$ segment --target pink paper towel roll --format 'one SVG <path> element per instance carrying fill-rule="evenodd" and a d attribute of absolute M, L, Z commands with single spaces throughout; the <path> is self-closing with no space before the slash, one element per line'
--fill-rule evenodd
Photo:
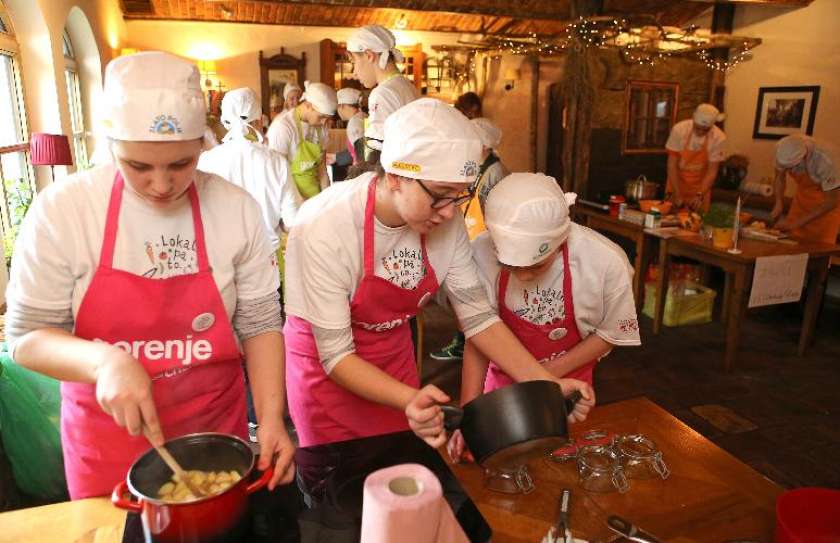
<path fill-rule="evenodd" d="M 373 472 L 365 480 L 362 518 L 361 539 L 362 543 L 468 543 L 467 538 L 446 501 L 442 498 L 442 490 L 439 480 L 427 467 L 417 464 L 401 464 Z"/>

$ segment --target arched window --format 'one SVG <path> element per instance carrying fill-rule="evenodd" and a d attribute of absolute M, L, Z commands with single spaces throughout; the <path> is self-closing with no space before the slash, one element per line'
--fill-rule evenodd
<path fill-rule="evenodd" d="M 28 158 L 28 134 L 19 67 L 19 50 L 10 18 L 4 4 L 0 1 L 0 181 L 0 191 L 3 195 L 0 199 L 0 227 L 2 234 L 6 264 L 9 264 L 15 237 L 25 214 L 31 203 L 34 193 L 34 177 Z M 0 283 L 4 283 L 6 275 L 4 269 L 0 274 Z"/>
<path fill-rule="evenodd" d="M 72 135 L 72 140 L 74 148 L 75 161 L 78 167 L 85 168 L 88 164 L 88 157 L 81 98 L 81 87 L 75 52 L 67 29 L 65 29 L 62 36 L 62 44 L 65 70 L 65 79 L 71 123 Z"/>

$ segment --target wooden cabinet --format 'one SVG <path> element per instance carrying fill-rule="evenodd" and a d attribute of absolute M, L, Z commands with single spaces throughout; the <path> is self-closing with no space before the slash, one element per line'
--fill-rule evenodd
<path fill-rule="evenodd" d="M 283 91 L 286 84 L 295 84 L 302 88 L 304 87 L 306 56 L 303 52 L 300 59 L 286 54 L 284 48 L 281 48 L 281 53 L 268 58 L 264 56 L 262 51 L 259 51 L 259 60 L 261 80 L 262 111 L 271 117 L 275 114 L 281 112 L 283 107 Z"/>
<path fill-rule="evenodd" d="M 353 67 L 351 59 L 346 50 L 346 45 L 326 38 L 320 42 L 320 76 L 321 82 L 333 86 L 336 90 L 347 87 L 361 88 L 360 83 L 351 77 Z M 424 79 L 424 65 L 426 57 L 420 44 L 412 46 L 405 46 L 397 48 L 405 55 L 405 61 L 399 65 L 403 74 L 412 81 L 419 90 L 422 86 Z"/>

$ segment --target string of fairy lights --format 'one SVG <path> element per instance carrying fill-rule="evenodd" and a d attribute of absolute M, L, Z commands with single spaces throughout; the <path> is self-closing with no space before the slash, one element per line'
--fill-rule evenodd
<path fill-rule="evenodd" d="M 610 17 L 582 17 L 567 25 L 564 35 L 551 38 L 542 37 L 533 32 L 529 37 L 514 38 L 487 36 L 487 47 L 465 48 L 468 60 L 455 77 L 454 85 L 462 85 L 475 75 L 477 57 L 479 53 L 487 54 L 491 59 L 497 59 L 506 54 L 527 56 L 531 55 L 544 56 L 558 55 L 571 48 L 578 50 L 591 47 L 618 49 L 622 60 L 629 65 L 653 66 L 672 57 L 694 55 L 710 70 L 727 72 L 752 57 L 751 49 L 759 44 L 761 40 L 724 35 L 702 35 L 694 25 L 684 29 L 663 27 L 651 20 L 635 21 Z M 729 50 L 727 55 L 714 55 L 710 48 Z"/>

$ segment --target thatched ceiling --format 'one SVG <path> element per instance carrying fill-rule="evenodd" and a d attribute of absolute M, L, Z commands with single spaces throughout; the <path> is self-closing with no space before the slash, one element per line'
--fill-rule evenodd
<path fill-rule="evenodd" d="M 514 36 L 531 34 L 550 35 L 560 33 L 571 18 L 570 0 L 276 0 L 121 0 L 125 19 L 211 21 L 288 25 L 357 27 L 366 24 L 379 24 L 387 27 L 414 30 L 493 34 Z M 655 15 L 661 24 L 681 26 L 710 7 L 710 2 L 702 0 L 603 0 L 603 14 L 622 16 L 641 14 Z M 801 7 L 813 0 L 734 0 Z"/>

